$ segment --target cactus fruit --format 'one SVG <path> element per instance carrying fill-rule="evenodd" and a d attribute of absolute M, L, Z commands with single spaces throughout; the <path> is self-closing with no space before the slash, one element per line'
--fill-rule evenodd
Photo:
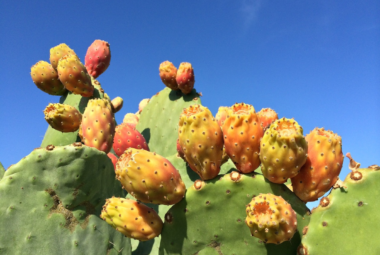
<path fill-rule="evenodd" d="M 58 63 L 60 59 L 66 55 L 70 54 L 72 55 L 76 55 L 76 53 L 64 43 L 62 43 L 50 49 L 50 62 L 52 66 L 56 71 L 57 69 Z"/>
<path fill-rule="evenodd" d="M 378 211 L 380 207 L 380 191 L 379 187 L 380 179 L 380 167 L 376 165 L 369 166 L 368 168 L 360 168 L 360 164 L 354 161 L 349 154 L 345 154 L 350 160 L 349 168 L 353 171 L 348 174 L 344 181 L 339 181 L 329 195 L 322 198 L 317 208 L 313 209 L 310 222 L 303 232 L 302 243 L 297 250 L 299 255 L 347 254 L 353 255 L 372 254 L 379 254 L 380 249 L 380 245 L 378 237 L 378 231 L 380 224 L 380 215 Z"/>
<path fill-rule="evenodd" d="M 113 164 L 114 168 L 115 171 L 116 169 L 116 164 L 118 159 L 113 153 L 109 152 L 108 154 L 107 152 L 107 155 L 111 160 Z"/>
<path fill-rule="evenodd" d="M 263 174 L 269 181 L 280 184 L 286 182 L 288 178 L 292 178 L 299 173 L 307 158 L 307 143 L 303 135 L 303 129 L 295 120 L 283 118 L 276 121 L 265 132 L 265 133 L 261 141 L 260 158 L 262 163 L 261 168 Z"/>
<path fill-rule="evenodd" d="M 109 67 L 111 58 L 110 46 L 109 43 L 101 40 L 95 40 L 89 47 L 86 54 L 85 59 L 85 66 L 89 74 L 95 78 L 96 78 L 105 71 Z"/>
<path fill-rule="evenodd" d="M 144 137 L 135 128 L 130 125 L 126 123 L 122 123 L 116 127 L 116 130 L 114 138 L 113 148 L 116 154 L 120 157 L 124 152 L 126 150 L 129 148 L 141 149 L 149 151 L 149 148 L 146 142 Z"/>
<path fill-rule="evenodd" d="M 322 128 L 315 128 L 305 138 L 308 143 L 308 154 L 306 162 L 301 169 L 299 174 L 291 179 L 294 193 L 302 200 L 305 202 L 314 201 L 325 194 L 337 181 L 343 164 L 342 141 L 341 137 L 331 131 L 327 131 Z"/>
<path fill-rule="evenodd" d="M 257 113 L 259 120 L 259 121 L 264 129 L 265 131 L 276 119 L 277 121 L 278 117 L 277 113 L 273 110 L 269 108 L 263 108 Z"/>
<path fill-rule="evenodd" d="M 79 129 L 82 119 L 82 114 L 76 109 L 72 106 L 58 103 L 54 104 L 50 104 L 45 108 L 44 112 L 45 116 L 45 120 L 48 122 L 51 127 L 59 131 L 64 132 L 73 132 Z"/>
<path fill-rule="evenodd" d="M 123 106 L 123 99 L 121 97 L 118 97 L 114 98 L 111 102 L 111 106 L 114 113 L 118 112 Z"/>
<path fill-rule="evenodd" d="M 139 113 L 141 113 L 144 108 L 145 108 L 148 103 L 149 103 L 150 99 L 146 98 L 146 99 L 141 100 L 139 104 Z"/>
<path fill-rule="evenodd" d="M 84 97 L 92 97 L 94 90 L 94 86 L 92 85 L 91 78 L 86 69 L 80 61 L 76 55 L 69 54 L 64 56 L 59 60 L 57 68 L 58 73 L 60 81 L 62 82 L 66 89 L 70 91 L 75 94 L 78 94 Z"/>
<path fill-rule="evenodd" d="M 184 153 L 186 160 L 193 171 L 197 172 L 200 177 L 204 180 L 214 179 L 219 174 L 222 161 L 223 149 L 223 136 L 222 131 L 209 109 L 200 105 L 193 105 L 184 109 L 180 117 L 178 133 L 179 137 L 179 143 Z"/>
<path fill-rule="evenodd" d="M 177 68 L 170 62 L 169 61 L 165 61 L 161 63 L 159 67 L 159 74 L 162 81 L 166 86 L 173 90 L 177 90 L 179 89 L 178 86 L 176 79 L 177 72 Z"/>
<path fill-rule="evenodd" d="M 131 113 L 127 113 L 124 117 L 123 122 L 124 123 L 131 125 L 134 129 L 139 121 L 139 116 L 138 116 L 135 114 Z"/>
<path fill-rule="evenodd" d="M 85 145 L 96 148 L 106 153 L 110 152 L 112 146 L 113 140 L 115 133 L 115 124 L 114 113 L 112 112 L 111 105 L 110 101 L 106 99 L 90 99 L 84 112 L 82 122 L 79 131 L 79 135 Z"/>
<path fill-rule="evenodd" d="M 263 129 L 259 123 L 257 115 L 253 106 L 248 104 L 240 103 L 232 106 L 228 111 L 228 115 L 224 122 L 223 128 L 224 142 L 225 150 L 227 154 L 235 164 L 238 170 L 244 173 L 248 173 L 254 171 L 260 164 L 259 154 L 260 150 L 260 140 L 263 135 Z"/>
<path fill-rule="evenodd" d="M 287 203 L 281 196 L 277 196 L 270 194 L 260 194 L 252 199 L 252 201 L 247 205 L 246 210 L 247 216 L 245 222 L 249 228 L 252 235 L 267 243 L 279 244 L 285 241 L 289 241 L 293 236 L 297 229 L 297 221 L 296 214 L 289 203 Z"/>
<path fill-rule="evenodd" d="M 129 148 L 120 157 L 116 166 L 116 177 L 121 183 L 124 189 L 125 189 L 134 197 L 138 200 L 148 203 L 168 205 L 178 203 L 184 196 L 186 188 L 178 171 L 167 159 L 155 153 L 144 150 Z"/>
<path fill-rule="evenodd" d="M 194 86 L 195 81 L 194 76 L 194 71 L 191 64 L 186 62 L 182 62 L 184 63 L 181 63 L 177 72 L 176 79 L 177 85 L 178 83 L 178 87 L 184 95 L 189 94 L 192 90 Z"/>
<path fill-rule="evenodd" d="M 58 78 L 58 74 L 54 68 L 48 63 L 44 61 L 40 61 L 31 67 L 31 77 L 36 86 L 43 91 L 51 95 L 63 95 L 66 91 L 65 87 L 64 86 Z"/>
<path fill-rule="evenodd" d="M 217 121 L 220 127 L 222 128 L 223 125 L 226 118 L 228 114 L 229 107 L 225 107 L 221 106 L 222 107 L 219 107 L 218 111 L 215 117 L 215 118 Z"/>
<path fill-rule="evenodd" d="M 154 238 L 161 234 L 163 224 L 162 220 L 154 210 L 145 205 L 131 199 L 112 197 L 113 198 L 107 199 L 100 216 L 105 221 L 127 237 L 142 241 L 146 241 Z"/>

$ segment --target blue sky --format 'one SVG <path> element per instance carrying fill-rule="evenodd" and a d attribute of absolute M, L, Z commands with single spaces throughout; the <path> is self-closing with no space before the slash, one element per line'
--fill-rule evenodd
<path fill-rule="evenodd" d="M 294 118 L 303 127 L 305 135 L 317 126 L 330 129 L 342 136 L 344 153 L 350 152 L 356 160 L 366 166 L 380 162 L 380 1 L 297 1 L 233 0 L 205 1 L 112 1 L 106 4 L 102 1 L 0 1 L 0 29 L 1 35 L 0 82 L 2 90 L 0 94 L 0 145 L 0 161 L 6 167 L 17 162 L 40 144 L 47 127 L 42 111 L 50 103 L 58 102 L 59 98 L 45 94 L 34 86 L 30 76 L 30 67 L 40 60 L 49 61 L 49 49 L 61 43 L 69 44 L 83 61 L 88 47 L 95 39 L 107 40 L 111 46 L 111 66 L 98 79 L 111 98 L 121 96 L 124 100 L 124 108 L 115 116 L 119 124 L 127 112 L 137 112 L 139 102 L 144 98 L 148 98 L 164 88 L 158 74 L 159 64 L 168 59 L 178 67 L 181 62 L 191 62 L 196 76 L 195 88 L 203 94 L 202 101 L 215 115 L 219 106 L 230 106 L 236 102 L 244 102 L 253 105 L 257 111 L 267 106 L 277 111 L 280 117 Z M 345 177 L 349 171 L 346 158 L 340 178 Z"/>

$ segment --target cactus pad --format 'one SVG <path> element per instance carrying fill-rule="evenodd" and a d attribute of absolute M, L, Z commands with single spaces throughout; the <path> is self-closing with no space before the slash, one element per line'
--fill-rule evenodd
<path fill-rule="evenodd" d="M 130 241 L 98 217 L 107 197 L 116 196 L 124 196 L 119 182 L 116 180 L 111 161 L 106 154 L 95 149 L 76 143 L 72 145 L 59 147 L 49 146 L 45 148 L 36 149 L 16 164 L 9 168 L 0 182 L 0 229 L 7 230 L 7 234 L 0 235 L 0 254 L 23 254 L 27 251 L 34 254 L 130 254 Z"/>

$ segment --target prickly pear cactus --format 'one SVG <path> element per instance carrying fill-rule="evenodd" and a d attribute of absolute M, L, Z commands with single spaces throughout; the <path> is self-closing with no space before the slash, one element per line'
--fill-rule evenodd
<path fill-rule="evenodd" d="M 151 98 L 150 102 L 146 106 L 141 113 L 140 120 L 136 127 L 136 128 L 144 137 L 149 146 L 150 150 L 157 153 L 162 156 L 166 157 L 177 154 L 176 148 L 176 144 L 178 137 L 178 124 L 180 115 L 183 109 L 191 105 L 201 104 L 198 93 L 193 89 L 191 93 L 186 95 L 183 94 L 179 91 L 173 91 L 168 88 L 166 88 L 161 91 Z"/>
<path fill-rule="evenodd" d="M 96 149 L 85 146 L 80 143 L 66 146 L 40 148 L 35 150 L 7 170 L 0 182 L 0 228 L 7 233 L 2 234 L 0 240 L 0 254 L 105 254 L 131 254 L 130 241 L 98 217 L 106 199 L 112 196 L 125 196 L 120 184 L 115 178 L 112 162 L 105 153 L 101 152 Z"/>
<path fill-rule="evenodd" d="M 89 100 L 93 98 L 104 98 L 104 93 L 99 82 L 92 78 L 92 83 L 95 89 L 92 98 L 84 97 L 80 95 L 76 95 L 71 92 L 68 92 L 60 98 L 60 102 L 58 103 L 69 105 L 75 107 L 82 115 Z M 45 147 L 49 145 L 61 146 L 70 144 L 76 142 L 81 141 L 78 135 L 78 131 L 66 133 L 63 133 L 59 131 L 54 129 L 49 125 L 43 140 L 40 147 Z"/>
<path fill-rule="evenodd" d="M 0 161 L 0 181 L 5 173 L 5 169 L 2 164 Z"/>
<path fill-rule="evenodd" d="M 303 255 L 333 254 L 342 255 L 380 254 L 380 245 L 377 232 L 380 226 L 380 214 L 377 212 L 380 207 L 380 192 L 379 188 L 380 178 L 380 167 L 375 165 L 364 169 L 359 168 L 360 164 L 351 161 L 351 172 L 342 183 L 338 183 L 328 196 L 322 198 L 319 206 L 312 211 L 310 223 L 303 231 L 302 244 L 298 249 L 298 254 Z"/>
<path fill-rule="evenodd" d="M 284 185 L 270 183 L 260 174 L 251 174 L 247 175 L 234 172 L 209 181 L 196 181 L 192 187 L 188 189 L 185 198 L 179 203 L 173 206 L 165 216 L 165 221 L 161 239 L 159 254 L 198 254 L 208 247 L 212 247 L 221 254 L 271 254 L 275 255 L 282 254 L 295 254 L 301 239 L 301 231 L 309 222 L 309 211 L 303 202 L 299 199 Z M 251 236 L 250 231 L 245 222 L 246 214 L 246 205 L 251 201 L 252 197 L 261 193 L 269 193 L 281 196 L 290 204 L 297 214 L 298 229 L 292 239 L 281 244 L 265 244 L 257 238 Z"/>

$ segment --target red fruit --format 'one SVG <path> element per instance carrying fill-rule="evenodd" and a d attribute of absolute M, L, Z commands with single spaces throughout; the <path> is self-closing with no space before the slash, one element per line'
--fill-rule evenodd
<path fill-rule="evenodd" d="M 113 148 L 116 154 L 120 157 L 124 152 L 126 150 L 129 148 L 142 149 L 149 151 L 149 148 L 147 144 L 145 139 L 139 131 L 138 131 L 132 126 L 126 123 L 122 123 L 116 127 L 116 130 L 114 139 Z"/>
<path fill-rule="evenodd" d="M 111 56 L 109 43 L 101 40 L 95 40 L 90 46 L 87 51 L 85 58 L 85 66 L 89 74 L 96 78 L 106 70 L 110 64 Z"/>
<path fill-rule="evenodd" d="M 107 155 L 111 160 L 113 164 L 114 168 L 115 171 L 116 168 L 116 164 L 118 160 L 118 159 L 113 153 L 109 152 Z"/>
<path fill-rule="evenodd" d="M 274 121 L 278 119 L 278 117 L 277 113 L 273 110 L 269 108 L 262 108 L 257 114 L 259 121 L 262 126 L 264 130 L 268 128 Z"/>
<path fill-rule="evenodd" d="M 191 64 L 189 63 L 183 62 L 185 63 L 181 63 L 177 72 L 176 79 L 179 88 L 183 94 L 189 94 L 192 90 L 194 86 L 195 81 L 194 76 L 194 71 Z"/>

